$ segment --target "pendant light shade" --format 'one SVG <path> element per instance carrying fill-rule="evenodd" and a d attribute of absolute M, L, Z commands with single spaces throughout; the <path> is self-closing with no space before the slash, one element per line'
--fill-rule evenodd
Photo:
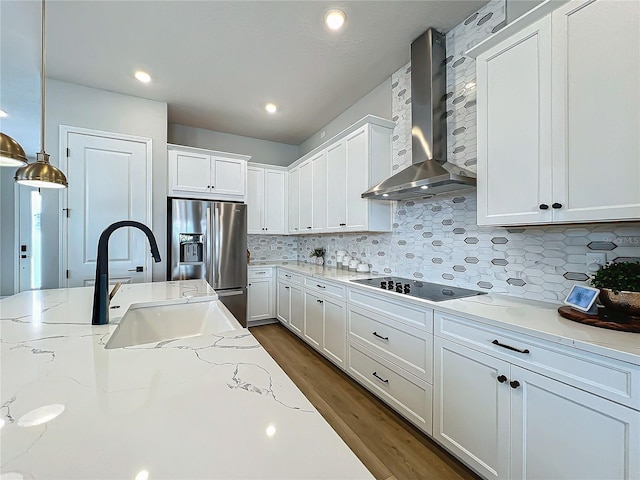
<path fill-rule="evenodd" d="M 41 39 L 42 43 L 41 54 L 41 151 L 36 154 L 36 162 L 18 168 L 14 180 L 17 184 L 38 188 L 65 188 L 69 185 L 63 172 L 49 163 L 49 156 L 45 151 L 45 88 L 46 84 L 45 75 L 45 2 L 42 0 L 42 35 Z"/>
<path fill-rule="evenodd" d="M 25 165 L 27 164 L 27 159 L 24 151 L 20 144 L 11 137 L 5 134 L 0 132 L 0 166 L 8 166 L 13 167 Z"/>
<path fill-rule="evenodd" d="M 15 182 L 19 184 L 36 188 L 65 188 L 69 185 L 64 173 L 49 163 L 49 155 L 44 152 L 37 153 L 36 162 L 23 166 L 18 169 L 14 178 Z"/>

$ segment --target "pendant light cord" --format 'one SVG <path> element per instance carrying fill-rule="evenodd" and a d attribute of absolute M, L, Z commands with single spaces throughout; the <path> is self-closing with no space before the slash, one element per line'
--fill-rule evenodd
<path fill-rule="evenodd" d="M 45 77 L 45 8 L 45 0 L 42 0 L 42 15 L 41 56 L 41 153 L 45 153 Z"/>

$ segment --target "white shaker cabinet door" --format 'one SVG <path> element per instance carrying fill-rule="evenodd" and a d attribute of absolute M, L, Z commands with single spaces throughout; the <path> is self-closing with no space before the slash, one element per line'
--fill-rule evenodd
<path fill-rule="evenodd" d="M 244 196 L 246 192 L 246 160 L 241 160 L 237 159 L 214 156 L 212 157 L 213 169 L 211 190 L 220 195 Z"/>
<path fill-rule="evenodd" d="M 507 479 L 509 474 L 510 408 L 510 388 L 507 382 L 510 369 L 509 363 L 438 337 L 434 337 L 434 390 L 433 437 L 487 479 Z"/>
<path fill-rule="evenodd" d="M 274 318 L 272 281 L 269 279 L 251 279 L 248 285 L 248 320 L 250 321 Z"/>
<path fill-rule="evenodd" d="M 269 170 L 265 169 L 264 174 L 264 223 L 265 233 L 274 234 L 285 234 L 285 203 L 286 195 L 285 191 L 286 185 L 286 171 Z"/>
<path fill-rule="evenodd" d="M 346 145 L 344 140 L 341 140 L 328 147 L 326 151 L 327 173 L 327 231 L 339 230 L 347 225 L 347 201 L 346 154 Z"/>
<path fill-rule="evenodd" d="M 170 189 L 174 192 L 184 192 L 209 193 L 211 186 L 211 163 L 209 155 L 203 154 L 171 150 L 168 152 L 170 169 L 169 175 L 170 179 Z"/>
<path fill-rule="evenodd" d="M 563 222 L 628 219 L 640 219 L 640 2 L 636 1 L 571 1 L 553 12 L 553 132 L 554 183 L 553 187 L 554 221 Z"/>
<path fill-rule="evenodd" d="M 293 331 L 299 335 L 303 335 L 304 321 L 304 317 L 305 313 L 303 291 L 301 287 L 292 284 L 290 287 L 290 326 Z"/>
<path fill-rule="evenodd" d="M 552 220 L 551 127 L 551 18 L 547 16 L 477 57 L 478 173 L 478 208 L 477 219 L 479 225 L 496 225 L 548 223 Z"/>
<path fill-rule="evenodd" d="M 312 223 L 313 219 L 312 212 L 313 208 L 312 199 L 312 188 L 313 182 L 311 161 L 306 161 L 299 166 L 299 220 L 299 227 L 301 232 L 310 233 L 313 227 Z"/>
<path fill-rule="evenodd" d="M 368 224 L 367 217 L 369 204 L 368 200 L 362 198 L 360 195 L 374 185 L 369 185 L 369 171 L 368 160 L 371 154 L 369 151 L 369 136 L 367 128 L 363 128 L 353 133 L 346 138 L 346 172 L 347 180 L 346 189 L 347 193 L 346 204 L 346 208 L 347 226 L 356 230 L 361 228 L 365 228 Z"/>
<path fill-rule="evenodd" d="M 325 231 L 327 226 L 327 158 L 324 150 L 309 160 L 312 166 L 312 187 L 311 191 L 312 195 L 312 226 L 314 231 Z"/>
<path fill-rule="evenodd" d="M 325 354 L 338 366 L 344 369 L 346 365 L 345 363 L 346 353 L 346 313 L 345 304 L 341 302 L 335 302 L 325 298 L 323 301 L 324 311 L 323 342 L 322 347 Z"/>
<path fill-rule="evenodd" d="M 300 207 L 299 168 L 295 168 L 290 171 L 288 176 L 289 180 L 288 185 L 289 190 L 288 207 L 288 225 L 289 233 L 298 233 L 300 229 Z"/>
<path fill-rule="evenodd" d="M 290 324 L 291 309 L 291 305 L 290 301 L 291 297 L 290 286 L 286 283 L 278 280 L 277 287 L 277 297 L 276 316 L 282 323 L 286 324 Z"/>
<path fill-rule="evenodd" d="M 264 168 L 249 167 L 247 170 L 247 234 L 257 234 L 264 233 L 264 225 L 263 221 L 264 217 Z"/>
<path fill-rule="evenodd" d="M 511 387 L 512 468 L 511 478 L 520 479 L 607 480 L 615 479 L 628 480 L 640 478 L 640 412 L 631 409 L 519 367 L 511 366 L 511 382 L 519 382 Z"/>
<path fill-rule="evenodd" d="M 304 337 L 312 346 L 319 350 L 322 348 L 323 334 L 323 316 L 324 312 L 323 305 L 323 300 L 319 297 L 311 293 L 304 291 Z"/>

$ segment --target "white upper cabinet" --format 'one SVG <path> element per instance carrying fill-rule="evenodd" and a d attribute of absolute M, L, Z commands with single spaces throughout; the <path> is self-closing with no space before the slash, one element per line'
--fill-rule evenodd
<path fill-rule="evenodd" d="M 325 233 L 357 231 L 391 231 L 391 203 L 360 198 L 362 193 L 391 175 L 391 141 L 393 122 L 368 115 L 295 163 L 290 169 L 291 181 L 289 185 L 290 233 Z"/>
<path fill-rule="evenodd" d="M 251 164 L 247 170 L 247 180 L 248 184 L 247 195 L 247 229 L 249 234 L 286 234 L 286 192 L 287 188 L 286 175 L 286 170 L 273 167 Z"/>
<path fill-rule="evenodd" d="M 288 208 L 288 223 L 289 233 L 295 234 L 299 233 L 300 227 L 300 205 L 299 172 L 299 168 L 295 168 L 288 172 L 289 179 L 288 190 L 289 195 Z"/>
<path fill-rule="evenodd" d="M 207 199 L 237 201 L 244 202 L 246 193 L 247 175 L 247 161 L 251 158 L 250 156 L 172 145 L 168 145 L 168 179 L 169 183 L 168 194 L 172 196 L 182 196 Z"/>
<path fill-rule="evenodd" d="M 640 217 L 640 2 L 603 0 L 593 1 L 572 1 L 558 9 L 552 15 L 553 41 L 552 88 L 554 95 L 552 106 L 553 128 L 553 201 L 562 207 L 554 210 L 554 221 L 567 222 L 636 219 Z"/>
<path fill-rule="evenodd" d="M 470 51 L 469 55 L 477 55 L 478 121 L 478 225 L 501 225 L 633 220 L 640 219 L 640 88 L 640 1 L 574 0 L 566 3 L 545 3 Z"/>

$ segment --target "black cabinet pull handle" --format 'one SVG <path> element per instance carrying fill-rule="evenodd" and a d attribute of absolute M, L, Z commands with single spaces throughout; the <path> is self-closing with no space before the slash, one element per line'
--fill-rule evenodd
<path fill-rule="evenodd" d="M 546 204 L 540 204 L 539 207 L 539 209 L 544 210 L 546 210 L 550 207 Z"/>
<path fill-rule="evenodd" d="M 373 372 L 372 375 L 376 378 L 382 382 L 386 384 L 389 384 L 389 380 L 387 379 L 385 379 L 378 375 L 377 372 Z"/>
<path fill-rule="evenodd" d="M 340 223 L 339 226 L 346 226 L 346 223 Z"/>
<path fill-rule="evenodd" d="M 520 383 L 516 380 L 510 382 L 510 386 L 514 389 L 517 389 L 520 385 Z"/>
<path fill-rule="evenodd" d="M 504 344 L 501 343 L 497 340 L 493 340 L 492 343 L 493 344 L 501 347 L 507 349 L 518 352 L 519 353 L 525 354 L 529 354 L 531 352 L 527 349 L 520 349 Z"/>
<path fill-rule="evenodd" d="M 317 300 L 317 303 L 322 304 L 323 302 L 323 300 Z"/>
<path fill-rule="evenodd" d="M 507 381 L 507 377 L 503 375 L 501 375 L 497 377 L 497 381 L 500 383 L 503 383 Z"/>
<path fill-rule="evenodd" d="M 327 287 L 319 284 L 317 284 L 317 287 L 324 289 Z"/>
<path fill-rule="evenodd" d="M 375 331 L 371 333 L 373 334 L 371 335 L 373 335 L 383 340 L 388 341 L 389 339 L 389 337 L 384 337 L 380 335 Z"/>
<path fill-rule="evenodd" d="M 557 203 L 553 203 L 552 206 L 553 209 L 558 209 L 562 208 L 562 204 L 555 202 Z"/>
<path fill-rule="evenodd" d="M 289 286 L 285 286 L 285 289 L 290 289 L 290 287 Z"/>
<path fill-rule="evenodd" d="M 285 274 L 285 277 L 290 278 L 291 278 L 291 275 L 287 274 Z"/>
<path fill-rule="evenodd" d="M 310 229 L 313 227 L 309 226 L 305 228 Z"/>

